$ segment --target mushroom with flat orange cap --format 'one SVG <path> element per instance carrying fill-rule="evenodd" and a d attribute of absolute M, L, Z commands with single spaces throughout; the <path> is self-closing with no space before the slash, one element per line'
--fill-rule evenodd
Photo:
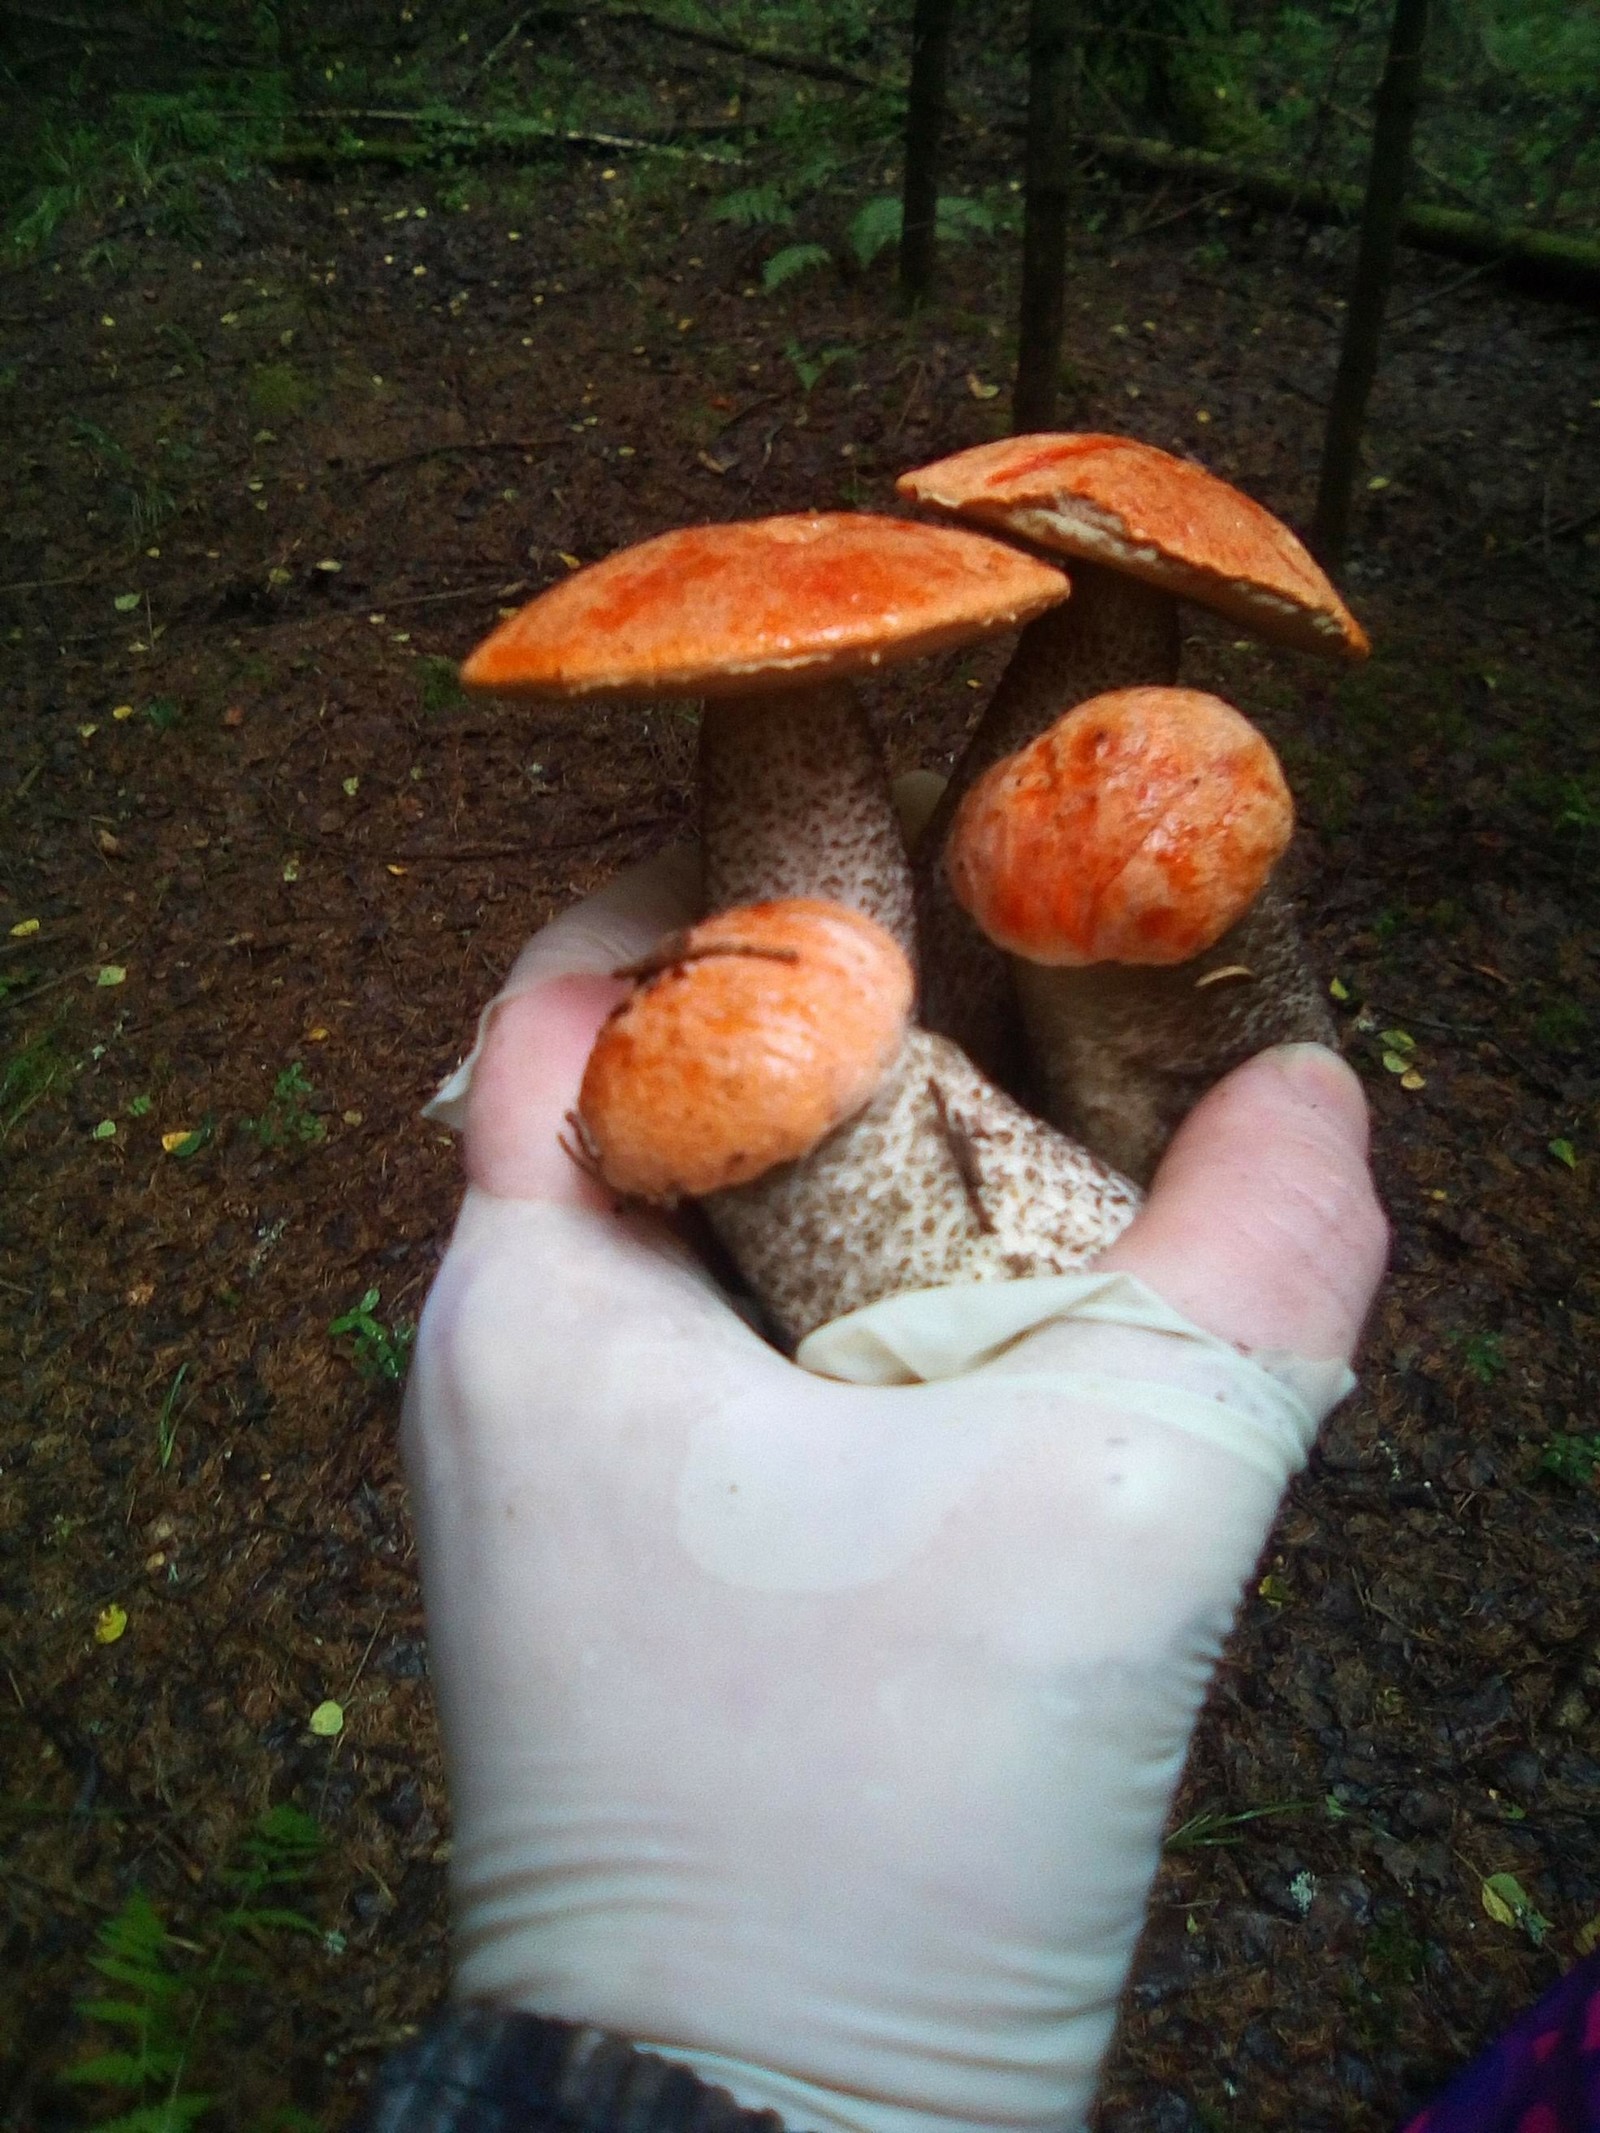
<path fill-rule="evenodd" d="M 1061 572 L 981 533 L 898 519 L 824 513 L 703 527 L 658 536 L 576 574 L 510 618 L 465 663 L 468 685 L 522 696 L 599 701 L 655 696 L 702 696 L 702 840 L 710 921 L 654 956 L 637 1000 L 601 1035 L 577 1116 L 601 1171 L 619 1189 L 658 1198 L 702 1194 L 706 1213 L 785 1340 L 903 1288 L 1077 1269 L 1107 1245 L 1131 1217 L 1139 1198 L 1128 1182 L 997 1090 L 946 1040 L 909 1028 L 864 1109 L 790 1154 L 764 1123 L 726 1106 L 683 1138 L 670 1096 L 627 1117 L 625 1086 L 653 1058 L 657 1091 L 692 1086 L 708 1059 L 743 1059 L 752 1073 L 783 1055 L 760 1031 L 793 983 L 807 991 L 803 1045 L 831 1100 L 860 1085 L 829 1063 L 825 1036 L 838 958 L 762 951 L 748 905 L 820 897 L 884 930 L 909 978 L 914 932 L 909 862 L 875 747 L 848 677 L 1025 622 L 1068 594 Z M 771 1167 L 743 1170 L 745 1128 Z M 711 1003 L 709 1026 L 687 1013 L 697 999 Z M 659 1039 L 640 1040 L 659 1012 L 666 1019 Z M 751 1004 L 742 1020 L 727 1003 L 741 992 Z"/>
<path fill-rule="evenodd" d="M 1286 901 L 1270 877 L 1293 832 L 1293 804 L 1274 751 L 1247 719 L 1214 696 L 1176 688 L 1135 688 L 1103 694 L 1077 706 L 1024 748 L 989 768 L 962 798 L 944 851 L 955 898 L 987 938 L 1010 956 L 1046 1117 L 1141 1182 L 1147 1181 L 1174 1128 L 1208 1086 L 1253 1053 L 1278 1042 L 1332 1040 L 1331 1018 L 1304 958 Z"/>
<path fill-rule="evenodd" d="M 1191 600 L 1276 644 L 1348 659 L 1365 658 L 1369 640 L 1321 569 L 1290 530 L 1252 499 L 1192 462 L 1131 438 L 1100 434 L 1046 433 L 1013 437 L 960 452 L 899 478 L 899 494 L 947 516 L 973 523 L 1072 560 L 1073 597 L 1066 608 L 1028 627 L 929 827 L 917 876 L 919 919 L 924 933 L 926 1015 L 987 1062 L 1005 1025 L 1008 1005 L 1003 977 L 950 901 L 938 855 L 961 796 L 989 765 L 1024 745 L 1061 713 L 1099 693 L 1143 684 L 1171 685 L 1178 676 L 1178 602 Z"/>
<path fill-rule="evenodd" d="M 594 702 L 668 697 L 706 698 L 701 740 L 702 826 L 707 908 L 800 894 L 831 898 L 876 919 L 912 953 L 914 934 L 909 872 L 877 750 L 850 678 L 1027 622 L 1068 594 L 1059 570 L 981 533 L 895 518 L 833 512 L 714 524 L 669 532 L 614 554 L 548 590 L 502 624 L 470 655 L 461 672 L 468 686 L 517 696 Z"/>
<path fill-rule="evenodd" d="M 631 972 L 637 988 L 599 1031 L 573 1118 L 584 1156 L 619 1193 L 664 1205 L 696 1197 L 785 1344 L 884 1296 L 954 1283 L 1073 1272 L 1087 1265 L 1133 1217 L 1139 1195 L 1126 1180 L 991 1087 L 948 1041 L 910 1027 L 914 978 L 906 955 L 884 928 L 860 914 L 817 899 L 783 899 L 726 910 L 667 940 Z"/>

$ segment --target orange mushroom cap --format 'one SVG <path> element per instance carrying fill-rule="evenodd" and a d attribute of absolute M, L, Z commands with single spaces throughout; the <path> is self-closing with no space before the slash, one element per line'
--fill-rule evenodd
<path fill-rule="evenodd" d="M 1193 462 L 1131 438 L 1102 434 L 1043 433 L 1008 438 L 957 453 L 899 478 L 898 493 L 929 507 L 982 523 L 1051 551 L 1119 569 L 1176 596 L 1206 606 L 1276 643 L 1358 659 L 1368 656 L 1370 640 L 1296 535 L 1260 505 Z"/>
<path fill-rule="evenodd" d="M 618 552 L 556 584 L 503 623 L 472 653 L 460 671 L 468 686 L 516 694 L 605 699 L 747 693 L 762 686 L 826 681 L 962 644 L 985 632 L 1026 622 L 1067 596 L 1069 583 L 1058 569 L 971 530 L 866 514 L 832 513 L 715 524 L 673 531 Z"/>
<path fill-rule="evenodd" d="M 1109 692 L 1076 707 L 1030 745 L 990 769 L 965 796 L 952 826 L 944 858 L 954 894 L 985 934 L 1004 950 L 1037 963 L 1070 967 L 1105 961 L 1165 966 L 1188 960 L 1214 944 L 1249 908 L 1292 835 L 1294 807 L 1271 746 L 1242 715 L 1215 697 L 1181 688 L 1140 688 Z"/>
<path fill-rule="evenodd" d="M 812 899 L 793 899 L 728 908 L 663 944 L 642 969 L 639 990 L 601 1027 L 579 1095 L 578 1116 L 605 1180 L 621 1193 L 665 1203 L 748 1182 L 781 1163 L 797 1160 L 868 1103 L 904 1041 L 915 991 L 910 962 L 891 935 L 873 921 L 839 905 Z"/>

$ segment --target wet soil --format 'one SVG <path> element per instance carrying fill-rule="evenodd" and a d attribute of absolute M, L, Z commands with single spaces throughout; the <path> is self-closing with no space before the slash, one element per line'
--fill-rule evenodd
<path fill-rule="evenodd" d="M 448 1833 L 395 1426 L 392 1336 L 420 1307 L 459 1189 L 450 1138 L 417 1114 L 530 928 L 691 822 L 692 718 L 679 708 L 540 713 L 461 697 L 452 666 L 504 610 L 615 546 L 690 520 L 890 502 L 895 473 L 1002 427 L 1016 267 L 1009 244 L 950 254 L 941 302 L 913 320 L 895 311 L 888 262 L 759 291 L 769 238 L 707 219 L 726 176 L 589 159 L 453 182 L 369 170 L 217 188 L 203 228 L 127 228 L 86 272 L 74 252 L 0 282 L 0 457 L 12 473 L 0 564 L 0 922 L 5 1200 L 0 1246 L 0 1730 L 6 1833 L 0 1948 L 8 2128 L 85 2125 L 87 2099 L 58 2082 L 93 2034 L 73 2009 L 102 1923 L 141 1887 L 176 1934 L 211 1947 L 240 1841 L 274 1802 L 315 1815 L 327 1843 L 298 1900 L 324 1935 L 272 1937 L 247 1991 L 214 1995 L 208 2070 L 227 2124 L 345 2123 L 376 2060 L 442 1989 Z M 1367 1080 L 1397 1250 L 1354 1399 L 1284 1507 L 1202 1724 L 1100 2112 L 1104 2133 L 1391 2127 L 1575 1958 L 1600 1915 L 1600 1581 L 1596 1549 L 1600 736 L 1595 693 L 1600 394 L 1596 320 L 1409 256 L 1402 263 L 1347 588 L 1377 651 L 1348 677 L 1194 623 L 1187 670 L 1256 716 L 1281 750 L 1302 807 L 1296 878 L 1352 1061 Z M 1189 451 L 1301 524 L 1309 507 L 1348 256 L 1343 243 L 1172 195 L 1100 193 L 1073 272 L 1068 420 Z M 995 669 L 988 653 L 885 683 L 875 705 L 892 767 L 947 764 Z M 1527 1902 L 1485 1906 L 1485 1880 L 1510 1874 Z M 372 1333 L 329 1333 L 372 1290 Z M 344 1708 L 335 1738 L 308 1723 L 328 1699 Z"/>

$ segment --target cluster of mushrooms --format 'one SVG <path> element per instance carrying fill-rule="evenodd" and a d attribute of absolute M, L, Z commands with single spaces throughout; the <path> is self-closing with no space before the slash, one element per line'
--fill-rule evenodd
<path fill-rule="evenodd" d="M 704 699 L 700 770 L 705 917 L 627 973 L 636 989 L 599 1032 L 573 1120 L 584 1157 L 620 1196 L 661 1205 L 697 1201 L 787 1348 L 821 1325 L 886 1296 L 951 1283 L 1067 1273 L 1085 1268 L 1126 1225 L 1174 1128 L 1210 1083 L 1264 1045 L 1333 1035 L 1274 870 L 1293 832 L 1293 804 L 1273 750 L 1243 716 L 1213 696 L 1178 687 L 1180 600 L 1200 603 L 1270 641 L 1358 660 L 1368 639 L 1300 542 L 1262 507 L 1190 462 L 1120 436 L 1048 434 L 984 444 L 902 477 L 897 489 L 938 522 L 847 513 L 788 516 L 670 531 L 579 571 L 501 624 L 462 668 L 469 687 L 544 700 Z M 1010 630 L 1021 633 L 993 699 L 920 834 L 907 840 L 851 677 Z"/>

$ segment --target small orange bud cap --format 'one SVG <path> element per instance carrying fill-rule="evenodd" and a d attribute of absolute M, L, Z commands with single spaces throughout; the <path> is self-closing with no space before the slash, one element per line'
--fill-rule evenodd
<path fill-rule="evenodd" d="M 1212 946 L 1249 908 L 1293 834 L 1293 804 L 1274 751 L 1247 719 L 1214 696 L 1171 687 L 1114 691 L 1077 706 L 1029 746 L 993 767 L 964 797 L 946 845 L 946 868 L 956 897 L 988 937 L 1010 953 L 1046 965 L 1077 966 L 1100 962 L 1171 966 Z"/>
<path fill-rule="evenodd" d="M 790 899 L 727 909 L 667 942 L 638 970 L 639 988 L 600 1030 L 585 1073 L 578 1105 L 580 1121 L 605 1180 L 619 1192 L 664 1204 L 748 1182 L 781 1163 L 797 1160 L 869 1102 L 905 1038 L 915 989 L 910 963 L 891 935 L 873 921 L 840 905 L 812 899 Z"/>

